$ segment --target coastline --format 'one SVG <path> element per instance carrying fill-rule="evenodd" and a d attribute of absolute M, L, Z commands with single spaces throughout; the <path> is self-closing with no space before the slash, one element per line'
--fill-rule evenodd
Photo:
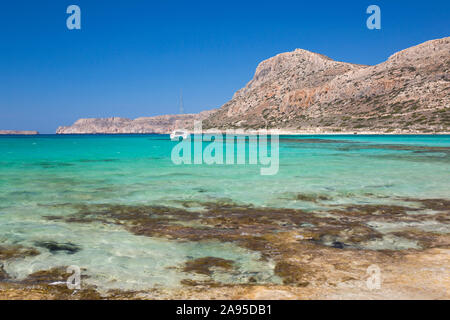
<path fill-rule="evenodd" d="M 39 135 L 39 133 L 38 131 L 34 131 L 30 130 L 31 131 L 26 131 L 8 130 L 0 130 L 0 135 L 9 135 L 13 136 L 18 135 Z"/>
<path fill-rule="evenodd" d="M 360 136 L 371 135 L 369 136 L 378 135 L 392 136 L 399 135 L 450 135 L 450 131 L 448 132 L 438 132 L 440 133 L 432 132 L 421 132 L 399 131 L 390 132 L 374 131 L 341 131 L 337 132 L 333 131 L 313 131 L 309 130 L 307 131 L 301 130 L 297 131 L 293 130 L 272 129 L 268 129 L 267 132 L 272 135 L 288 135 L 321 136 L 319 135 L 327 136 L 331 135 L 335 136 L 344 135 L 362 135 Z M 254 135 L 258 134 L 258 130 L 254 130 L 245 133 Z"/>
<path fill-rule="evenodd" d="M 450 131 L 438 132 L 422 132 L 400 131 L 391 132 L 373 131 L 342 131 L 338 132 L 330 131 L 296 131 L 292 130 L 270 129 L 256 129 L 258 130 L 242 131 L 242 134 L 251 135 L 258 135 L 263 131 L 268 133 L 266 134 L 285 136 L 293 135 L 314 136 L 347 136 L 351 135 L 372 136 L 376 135 L 385 136 L 391 136 L 402 135 L 411 136 L 418 135 L 431 136 L 450 135 Z M 64 136 L 91 135 L 115 135 L 119 136 L 136 135 L 168 135 L 172 132 L 166 132 L 130 133 L 119 133 L 98 132 L 94 133 L 63 133 L 47 134 L 50 135 Z M 208 133 L 221 134 L 219 133 L 225 134 L 227 130 L 219 131 L 213 131 L 208 128 Z M 193 134 L 193 131 L 188 130 L 189 133 Z M 46 133 L 41 135 L 47 135 Z"/>

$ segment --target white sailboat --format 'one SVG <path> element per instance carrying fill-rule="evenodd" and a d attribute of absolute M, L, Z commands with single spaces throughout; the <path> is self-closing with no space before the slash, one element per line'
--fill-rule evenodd
<path fill-rule="evenodd" d="M 174 130 L 170 135 L 170 139 L 173 140 L 179 140 L 180 137 L 184 139 L 183 140 L 188 138 L 189 133 L 187 131 L 179 130 Z"/>

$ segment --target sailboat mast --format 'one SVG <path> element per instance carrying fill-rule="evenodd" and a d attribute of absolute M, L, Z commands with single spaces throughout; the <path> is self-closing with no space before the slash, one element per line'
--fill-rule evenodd
<path fill-rule="evenodd" d="M 183 102 L 182 89 L 180 89 L 180 114 L 183 114 L 184 112 Z"/>

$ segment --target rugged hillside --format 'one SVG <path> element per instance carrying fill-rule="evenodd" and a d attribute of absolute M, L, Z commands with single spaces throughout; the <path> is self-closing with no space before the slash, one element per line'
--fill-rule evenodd
<path fill-rule="evenodd" d="M 115 117 L 109 118 L 101 118 L 81 119 L 77 121 L 71 126 L 63 127 L 59 127 L 56 132 L 58 134 L 109 134 L 132 133 L 159 133 L 163 134 L 170 133 L 175 129 L 192 129 L 194 120 L 202 120 L 209 116 L 214 111 L 205 111 L 198 114 L 167 115 L 151 117 L 143 117 L 133 120 L 125 118 L 119 118 Z"/>
<path fill-rule="evenodd" d="M 307 51 L 298 49 L 292 52 L 280 54 L 261 63 L 257 68 L 254 78 L 242 89 L 235 93 L 234 98 L 204 121 L 204 128 L 238 128 L 253 129 L 266 127 L 293 130 L 325 132 L 326 131 L 365 131 L 390 132 L 394 131 L 429 132 L 439 132 L 450 131 L 450 37 L 430 41 L 394 54 L 386 62 L 373 66 L 365 66 L 333 61 L 328 57 Z"/>
<path fill-rule="evenodd" d="M 219 129 L 234 128 L 253 129 L 266 128 L 297 132 L 424 132 L 450 132 L 450 37 L 430 41 L 394 54 L 386 62 L 373 66 L 366 66 L 334 61 L 326 56 L 299 49 L 292 52 L 283 53 L 260 63 L 252 80 L 234 95 L 232 99 L 218 110 L 206 111 L 199 114 L 171 115 L 134 119 L 115 118 L 101 119 L 81 119 L 71 126 L 58 128 L 57 133 L 61 134 L 100 133 L 168 133 L 176 129 L 191 129 L 194 120 L 203 120 L 203 128 L 215 128 Z"/>

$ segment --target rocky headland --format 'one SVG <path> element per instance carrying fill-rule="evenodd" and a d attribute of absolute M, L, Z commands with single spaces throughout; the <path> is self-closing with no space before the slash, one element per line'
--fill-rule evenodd
<path fill-rule="evenodd" d="M 37 131 L 28 131 L 10 130 L 0 130 L 0 135 L 36 135 L 40 133 Z"/>
<path fill-rule="evenodd" d="M 235 93 L 232 99 L 217 110 L 205 111 L 198 114 L 174 115 L 140 118 L 134 120 L 119 118 L 97 119 L 80 119 L 71 126 L 58 128 L 57 133 L 62 134 L 107 133 L 169 133 L 176 129 L 191 129 L 194 120 L 203 120 L 203 128 L 215 128 L 220 129 L 237 128 L 251 131 L 263 128 L 282 134 L 309 133 L 450 133 L 450 37 L 440 39 L 432 40 L 396 53 L 386 61 L 377 65 L 369 66 L 335 61 L 323 55 L 300 49 L 278 55 L 260 63 L 253 78 L 246 86 Z"/>
<path fill-rule="evenodd" d="M 56 132 L 58 134 L 148 134 L 152 133 L 163 134 L 171 133 L 174 129 L 184 129 L 189 130 L 193 129 L 193 124 L 195 120 L 204 120 L 214 111 L 205 111 L 198 114 L 165 115 L 152 117 L 143 117 L 132 120 L 133 119 L 115 117 L 107 118 L 99 118 L 81 119 L 77 121 L 71 126 L 59 127 Z"/>

